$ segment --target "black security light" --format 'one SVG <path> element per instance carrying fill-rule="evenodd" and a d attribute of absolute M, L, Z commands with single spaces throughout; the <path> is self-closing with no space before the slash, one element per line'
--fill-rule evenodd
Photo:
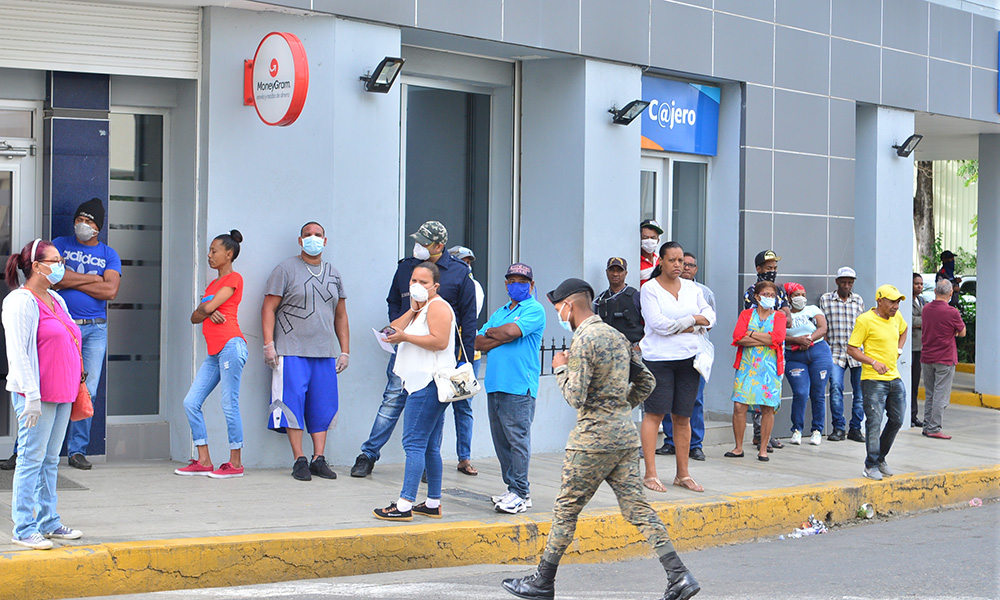
<path fill-rule="evenodd" d="M 628 125 L 640 115 L 649 106 L 650 102 L 641 100 L 633 100 L 620 109 L 614 105 L 607 111 L 613 115 L 612 123 L 622 125 Z"/>
<path fill-rule="evenodd" d="M 404 58 L 385 57 L 372 72 L 360 77 L 360 80 L 365 82 L 365 90 L 369 92 L 382 93 L 388 93 L 398 75 L 405 60 Z"/>
<path fill-rule="evenodd" d="M 892 148 L 896 150 L 897 155 L 900 157 L 907 157 L 911 154 L 922 139 L 923 136 L 919 134 L 913 134 L 906 139 L 901 145 L 893 145 Z"/>

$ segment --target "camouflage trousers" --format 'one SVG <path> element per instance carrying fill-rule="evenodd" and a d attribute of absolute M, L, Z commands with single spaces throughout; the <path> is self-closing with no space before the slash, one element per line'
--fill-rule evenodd
<path fill-rule="evenodd" d="M 562 481 L 560 491 L 554 506 L 554 518 L 543 558 L 552 564 L 558 564 L 563 554 L 573 539 L 579 514 L 591 499 L 601 483 L 606 481 L 616 495 L 622 515 L 648 539 L 659 557 L 675 551 L 663 522 L 645 499 L 639 469 L 639 449 L 633 448 L 604 452 L 592 452 L 567 449 L 562 470 Z"/>

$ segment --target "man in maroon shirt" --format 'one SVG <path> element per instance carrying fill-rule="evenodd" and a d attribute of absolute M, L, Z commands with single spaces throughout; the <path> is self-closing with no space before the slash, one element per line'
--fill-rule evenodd
<path fill-rule="evenodd" d="M 964 337 L 966 333 L 965 325 L 958 310 L 949 305 L 953 290 L 953 283 L 946 279 L 939 279 L 935 286 L 935 300 L 924 306 L 922 313 L 922 347 L 920 359 L 925 390 L 925 401 L 923 431 L 924 436 L 940 439 L 952 439 L 941 431 L 944 410 L 950 401 L 951 388 L 957 362 L 956 337 Z"/>

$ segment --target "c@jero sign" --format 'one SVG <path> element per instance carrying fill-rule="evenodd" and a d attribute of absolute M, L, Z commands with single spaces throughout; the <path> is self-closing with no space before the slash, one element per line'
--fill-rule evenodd
<path fill-rule="evenodd" d="M 309 78 L 307 57 L 301 41 L 294 34 L 283 32 L 271 32 L 262 39 L 252 60 L 246 60 L 244 67 L 244 105 L 253 105 L 262 121 L 270 126 L 287 126 L 294 122 L 301 113 L 307 94 Z"/>

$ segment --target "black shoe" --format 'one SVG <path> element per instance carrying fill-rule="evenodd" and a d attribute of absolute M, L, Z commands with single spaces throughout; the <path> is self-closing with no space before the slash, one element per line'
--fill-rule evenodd
<path fill-rule="evenodd" d="M 554 579 L 557 565 L 548 562 L 543 559 L 535 573 L 522 578 L 505 579 L 502 583 L 503 588 L 512 594 L 520 598 L 533 599 L 551 599 L 555 598 L 554 589 Z"/>
<path fill-rule="evenodd" d="M 69 466 L 77 469 L 84 470 L 92 470 L 92 465 L 86 458 L 83 454 L 77 453 L 69 457 L 68 462 Z"/>
<path fill-rule="evenodd" d="M 337 477 L 336 473 L 331 470 L 322 454 L 314 458 L 309 465 L 309 472 L 319 477 L 327 479 L 336 479 Z"/>
<path fill-rule="evenodd" d="M 361 478 L 368 476 L 372 473 L 375 461 L 362 452 L 358 456 L 355 463 L 350 472 L 350 476 Z"/>
<path fill-rule="evenodd" d="M 692 460 L 703 461 L 707 460 L 705 454 L 701 448 L 692 448 L 689 453 L 689 456 Z"/>
<path fill-rule="evenodd" d="M 655 452 L 656 455 L 675 455 L 675 450 L 674 446 L 665 443 L 661 447 L 656 449 Z"/>
<path fill-rule="evenodd" d="M 866 443 L 865 437 L 861 430 L 851 428 L 847 435 L 847 439 L 862 443 Z"/>
<path fill-rule="evenodd" d="M 442 510 L 440 504 L 437 508 L 431 509 L 426 506 L 426 501 L 413 506 L 411 510 L 413 513 L 436 519 L 442 519 Z"/>
<path fill-rule="evenodd" d="M 395 501 L 385 508 L 377 508 L 372 511 L 375 517 L 381 520 L 394 521 L 412 521 L 412 510 L 402 511 L 398 510 Z"/>
<path fill-rule="evenodd" d="M 17 454 L 12 454 L 10 458 L 0 461 L 0 470 L 15 470 L 16 464 Z"/>
<path fill-rule="evenodd" d="M 698 583 L 689 572 L 685 571 L 682 576 L 670 582 L 663 595 L 661 600 L 686 600 L 697 594 L 701 589 Z"/>
<path fill-rule="evenodd" d="M 911 419 L 911 427 L 918 427 L 922 428 L 924 424 L 922 421 L 916 418 L 912 418 L 914 419 Z"/>
<path fill-rule="evenodd" d="M 842 441 L 845 439 L 846 435 L 845 431 L 841 429 L 835 429 L 832 433 L 828 435 L 828 440 L 833 442 Z"/>
<path fill-rule="evenodd" d="M 297 458 L 293 466 L 292 473 L 292 477 L 301 481 L 310 481 L 312 478 L 310 472 L 310 468 L 309 461 L 303 456 Z"/>

